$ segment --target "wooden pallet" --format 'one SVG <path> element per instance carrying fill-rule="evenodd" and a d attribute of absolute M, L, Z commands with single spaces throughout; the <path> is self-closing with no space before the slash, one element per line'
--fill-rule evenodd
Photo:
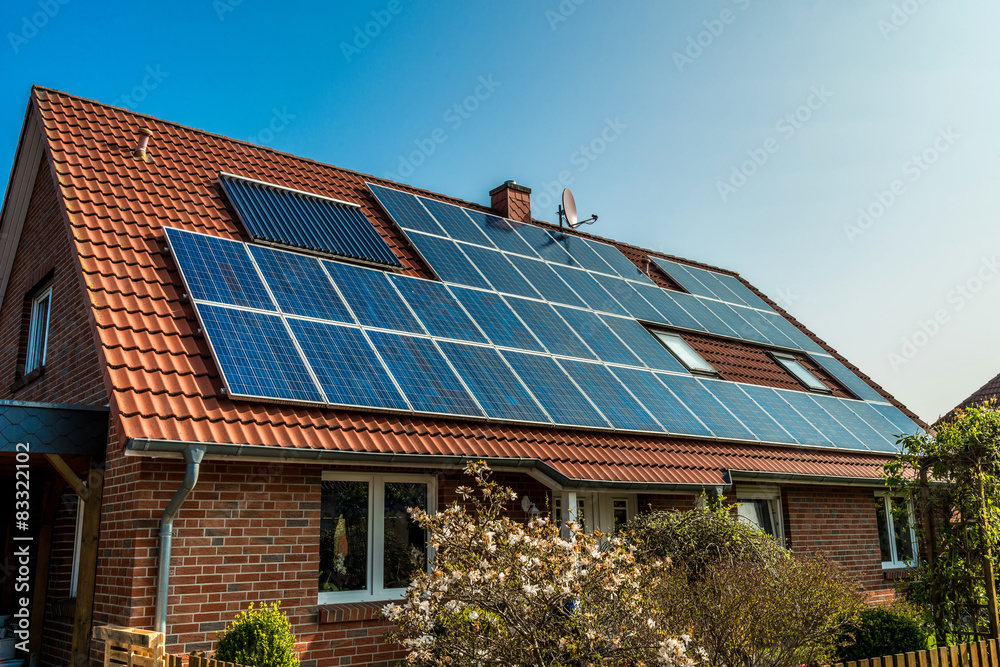
<path fill-rule="evenodd" d="M 165 659 L 162 633 L 126 627 L 106 625 L 94 627 L 93 638 L 105 642 L 104 667 L 164 667 Z"/>

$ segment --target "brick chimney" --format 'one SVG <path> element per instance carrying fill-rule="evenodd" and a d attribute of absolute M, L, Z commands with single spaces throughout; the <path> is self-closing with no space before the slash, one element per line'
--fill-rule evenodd
<path fill-rule="evenodd" d="M 490 191 L 491 199 L 491 208 L 500 216 L 524 223 L 531 223 L 531 189 L 517 184 L 514 180 L 510 180 Z"/>

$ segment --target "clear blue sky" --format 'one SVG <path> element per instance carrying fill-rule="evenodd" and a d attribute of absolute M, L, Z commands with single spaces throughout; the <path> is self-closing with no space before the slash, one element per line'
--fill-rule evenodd
<path fill-rule="evenodd" d="M 599 213 L 595 233 L 738 270 L 925 418 L 933 420 L 1000 370 L 1000 225 L 1000 81 L 1000 4 L 992 0 L 825 0 L 729 0 L 610 3 L 593 0 L 422 3 L 411 0 L 286 4 L 233 0 L 164 3 L 9 0 L 0 6 L 0 159 L 9 171 L 31 83 L 36 83 L 363 172 L 396 176 L 415 185 L 488 204 L 488 190 L 509 178 L 531 187 L 539 205 L 561 177 L 573 187 L 582 214 Z M 554 221 L 554 204 L 536 207 L 535 217 Z"/>

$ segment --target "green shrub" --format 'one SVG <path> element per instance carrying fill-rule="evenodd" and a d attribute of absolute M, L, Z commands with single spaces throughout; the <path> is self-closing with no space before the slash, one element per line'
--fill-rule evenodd
<path fill-rule="evenodd" d="M 857 625 L 849 629 L 844 635 L 849 642 L 850 635 L 854 635 L 854 642 L 843 647 L 839 653 L 840 661 L 845 662 L 923 650 L 927 648 L 928 634 L 919 621 L 917 612 L 901 604 L 890 607 L 880 607 L 868 608 L 863 611 Z"/>
<path fill-rule="evenodd" d="M 280 611 L 280 601 L 271 605 L 263 604 L 255 610 L 252 602 L 247 612 L 239 613 L 225 631 L 218 634 L 214 659 L 226 662 L 231 662 L 248 667 L 297 667 L 299 662 L 294 651 L 296 638 L 291 634 L 291 627 L 286 615 Z"/>

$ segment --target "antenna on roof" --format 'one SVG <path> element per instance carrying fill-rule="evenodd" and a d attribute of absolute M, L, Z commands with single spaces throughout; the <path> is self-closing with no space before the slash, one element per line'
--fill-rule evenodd
<path fill-rule="evenodd" d="M 559 227 L 563 227 L 564 222 L 571 228 L 576 228 L 584 224 L 592 224 L 597 221 L 598 217 L 596 214 L 585 220 L 579 220 L 575 200 L 573 194 L 568 188 L 564 188 L 562 195 L 562 203 L 557 211 L 559 218 Z"/>

